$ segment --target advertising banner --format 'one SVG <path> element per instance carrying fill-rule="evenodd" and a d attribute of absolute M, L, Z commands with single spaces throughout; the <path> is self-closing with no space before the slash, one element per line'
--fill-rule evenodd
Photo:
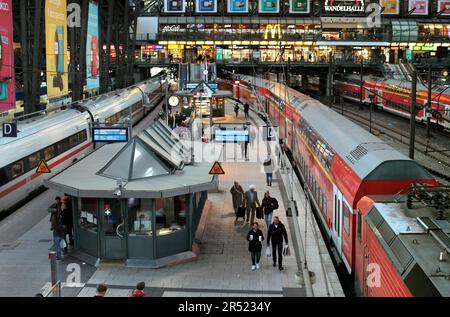
<path fill-rule="evenodd" d="M 429 1 L 427 0 L 409 0 L 408 7 L 408 11 L 415 9 L 411 14 L 412 15 L 428 15 L 429 9 Z"/>
<path fill-rule="evenodd" d="M 279 0 L 259 0 L 259 13 L 279 13 Z"/>
<path fill-rule="evenodd" d="M 290 0 L 290 13 L 310 13 L 310 0 Z"/>
<path fill-rule="evenodd" d="M 184 13 L 186 8 L 185 1 L 186 0 L 165 0 L 164 4 L 164 8 L 166 13 Z"/>
<path fill-rule="evenodd" d="M 3 0 L 0 4 L 0 111 L 10 110 L 15 108 L 15 88 L 14 65 L 13 40 L 12 4 L 12 0 Z"/>
<path fill-rule="evenodd" d="M 99 51 L 98 38 L 99 34 L 98 17 L 98 4 L 89 3 L 88 25 L 87 32 L 86 57 L 86 68 L 87 66 L 86 75 L 87 89 L 90 90 L 99 88 L 100 84 L 100 79 L 99 81 L 100 74 Z"/>
<path fill-rule="evenodd" d="M 394 14 L 399 14 L 400 12 L 400 4 L 399 0 L 380 0 L 380 5 L 383 9 L 384 6 L 384 11 L 381 13 L 385 15 Z"/>
<path fill-rule="evenodd" d="M 203 12 L 212 13 L 216 13 L 217 11 L 217 0 L 196 0 L 196 12 L 199 13 L 205 13 Z"/>
<path fill-rule="evenodd" d="M 68 73 L 67 64 L 68 60 L 67 51 L 67 5 L 66 0 L 46 0 L 45 5 L 45 21 L 46 49 L 47 95 L 49 99 L 68 94 Z"/>
<path fill-rule="evenodd" d="M 249 9 L 249 4 L 248 0 L 228 0 L 228 13 L 248 13 Z"/>
<path fill-rule="evenodd" d="M 325 12 L 335 12 L 339 13 L 343 12 L 354 13 L 361 13 L 365 11 L 365 5 L 366 1 L 364 0 L 325 0 L 324 3 L 324 8 Z"/>
<path fill-rule="evenodd" d="M 438 12 L 442 15 L 450 15 L 450 1 L 444 1 L 440 0 L 439 2 L 438 0 L 438 7 L 437 12 Z"/>

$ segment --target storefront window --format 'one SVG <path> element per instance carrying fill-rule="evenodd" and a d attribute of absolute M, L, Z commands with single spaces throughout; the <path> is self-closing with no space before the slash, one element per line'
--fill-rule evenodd
<path fill-rule="evenodd" d="M 174 197 L 161 199 L 156 199 L 156 209 L 155 213 L 156 221 L 155 219 L 157 236 L 167 235 L 177 231 L 185 228 L 186 220 L 186 196 L 184 195 Z"/>
<path fill-rule="evenodd" d="M 95 198 L 82 198 L 81 201 L 81 207 L 79 219 L 80 219 L 80 226 L 85 229 L 96 231 L 97 231 L 97 218 L 98 204 L 98 200 Z"/>
<path fill-rule="evenodd" d="M 116 236 L 117 234 L 116 230 L 118 226 L 122 223 L 122 219 L 120 207 L 120 199 L 104 199 L 103 221 L 104 233 L 106 235 Z"/>
<path fill-rule="evenodd" d="M 132 236 L 133 234 L 140 235 L 146 235 L 153 236 L 152 225 L 152 212 L 153 208 L 151 199 L 147 199 L 129 198 L 127 202 L 128 206 L 128 214 L 129 232 Z"/>

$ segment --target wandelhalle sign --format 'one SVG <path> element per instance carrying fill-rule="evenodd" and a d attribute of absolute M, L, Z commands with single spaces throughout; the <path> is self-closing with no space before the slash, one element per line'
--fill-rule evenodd
<path fill-rule="evenodd" d="M 363 0 L 325 0 L 324 7 L 325 11 L 328 12 L 361 12 L 361 13 L 365 12 L 365 1 Z"/>

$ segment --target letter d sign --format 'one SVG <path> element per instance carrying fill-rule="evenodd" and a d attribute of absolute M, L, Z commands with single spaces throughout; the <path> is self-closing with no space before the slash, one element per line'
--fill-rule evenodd
<path fill-rule="evenodd" d="M 17 137 L 17 124 L 15 123 L 3 123 L 2 126 L 2 136 L 5 137 Z"/>

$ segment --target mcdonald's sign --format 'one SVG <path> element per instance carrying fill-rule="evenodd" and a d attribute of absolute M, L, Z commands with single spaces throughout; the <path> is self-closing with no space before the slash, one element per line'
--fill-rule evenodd
<path fill-rule="evenodd" d="M 282 38 L 282 34 L 280 24 L 267 24 L 265 28 L 264 34 L 264 38 L 266 41 L 269 37 L 269 31 L 271 36 L 270 38 L 273 39 L 277 39 L 281 40 Z"/>

